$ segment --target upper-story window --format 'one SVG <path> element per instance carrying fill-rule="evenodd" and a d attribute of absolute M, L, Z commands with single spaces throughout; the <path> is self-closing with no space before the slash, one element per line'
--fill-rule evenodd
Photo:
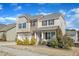
<path fill-rule="evenodd" d="M 31 26 L 36 26 L 36 22 L 38 21 L 32 21 Z"/>
<path fill-rule="evenodd" d="M 19 28 L 22 28 L 22 24 L 19 24 Z"/>
<path fill-rule="evenodd" d="M 26 23 L 23 23 L 23 28 L 26 28 Z"/>
<path fill-rule="evenodd" d="M 47 20 L 43 21 L 42 22 L 42 26 L 47 26 Z"/>
<path fill-rule="evenodd" d="M 53 25 L 54 25 L 54 19 L 50 19 L 52 20 L 48 20 L 42 21 L 42 26 Z"/>
<path fill-rule="evenodd" d="M 24 28 L 26 28 L 26 23 L 20 23 L 19 25 L 19 29 Z"/>
<path fill-rule="evenodd" d="M 48 20 L 48 25 L 54 25 L 54 20 L 52 19 L 50 20 Z"/>

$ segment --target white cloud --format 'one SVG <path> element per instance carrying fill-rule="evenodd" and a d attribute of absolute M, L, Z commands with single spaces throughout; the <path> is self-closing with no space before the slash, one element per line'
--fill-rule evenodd
<path fill-rule="evenodd" d="M 0 23 L 6 24 L 15 23 L 16 19 L 15 17 L 0 17 Z"/>
<path fill-rule="evenodd" d="M 16 20 L 16 18 L 14 17 L 0 17 L 1 22 L 2 21 L 11 20 Z"/>
<path fill-rule="evenodd" d="M 70 10 L 73 12 L 78 13 L 79 13 L 79 8 L 75 8 Z"/>
<path fill-rule="evenodd" d="M 65 15 L 66 24 L 66 28 L 70 29 L 74 29 L 79 30 L 79 25 L 78 27 L 79 23 L 79 8 L 75 8 L 71 9 L 66 11 L 66 12 L 63 10 L 59 10 L 59 12 Z"/>
<path fill-rule="evenodd" d="M 45 15 L 50 14 L 52 13 L 40 12 L 35 14 L 37 15 L 41 14 L 39 15 Z"/>
<path fill-rule="evenodd" d="M 21 14 L 17 14 L 16 17 L 23 15 Z"/>
<path fill-rule="evenodd" d="M 22 5 L 21 7 L 18 3 L 13 3 L 10 5 L 14 8 L 15 12 L 17 10 L 21 10 L 22 9 Z"/>
<path fill-rule="evenodd" d="M 3 8 L 3 5 L 0 5 L 0 10 L 4 9 Z"/>
<path fill-rule="evenodd" d="M 2 17 L 0 17 L 0 22 L 6 22 L 6 20 Z"/>
<path fill-rule="evenodd" d="M 17 6 L 14 10 L 21 10 L 23 8 L 21 6 Z"/>
<path fill-rule="evenodd" d="M 58 11 L 64 15 L 67 13 L 63 10 L 60 10 Z"/>
<path fill-rule="evenodd" d="M 16 20 L 16 18 L 14 17 L 6 17 L 3 19 L 12 20 Z"/>

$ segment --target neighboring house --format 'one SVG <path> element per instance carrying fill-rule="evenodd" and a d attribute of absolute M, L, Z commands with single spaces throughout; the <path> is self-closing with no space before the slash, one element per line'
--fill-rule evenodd
<path fill-rule="evenodd" d="M 0 24 L 0 29 L 1 29 L 7 25 L 4 24 Z"/>
<path fill-rule="evenodd" d="M 73 29 L 69 30 L 71 29 L 67 29 L 66 31 L 66 35 L 74 40 L 74 43 L 78 43 L 78 31 Z"/>
<path fill-rule="evenodd" d="M 16 37 L 16 24 L 9 24 L 4 27 L 0 29 L 0 41 L 15 41 Z"/>
<path fill-rule="evenodd" d="M 45 15 L 41 15 L 33 16 L 24 15 L 17 17 L 16 24 L 16 26 L 17 38 L 22 40 L 23 39 L 27 38 L 31 39 L 31 38 L 34 34 L 35 38 L 39 41 L 40 40 L 49 40 L 55 38 L 56 38 L 58 32 L 61 32 L 60 35 L 63 36 L 65 35 L 65 21 L 63 15 L 59 13 L 58 14 L 54 13 L 54 14 Z"/>
<path fill-rule="evenodd" d="M 78 31 L 78 43 L 79 41 L 79 29 Z"/>

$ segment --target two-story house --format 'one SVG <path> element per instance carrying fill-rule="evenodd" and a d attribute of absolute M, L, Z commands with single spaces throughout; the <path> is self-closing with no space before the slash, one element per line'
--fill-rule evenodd
<path fill-rule="evenodd" d="M 17 38 L 21 40 L 25 39 L 26 38 L 32 39 L 31 38 L 34 34 L 35 38 L 39 41 L 40 40 L 49 40 L 57 37 L 58 30 L 60 33 L 61 31 L 61 36 L 64 36 L 65 34 L 65 21 L 63 15 L 59 13 L 56 13 L 52 14 L 44 15 L 40 15 L 34 16 L 24 15 L 17 17 L 16 26 Z"/>

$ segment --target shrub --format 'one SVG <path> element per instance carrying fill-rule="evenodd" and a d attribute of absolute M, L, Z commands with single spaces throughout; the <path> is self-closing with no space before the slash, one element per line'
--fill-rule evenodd
<path fill-rule="evenodd" d="M 41 45 L 42 44 L 43 45 L 47 45 L 47 41 L 42 41 Z"/>
<path fill-rule="evenodd" d="M 74 45 L 73 40 L 72 38 L 65 36 L 63 38 L 55 39 L 53 39 L 47 42 L 47 46 L 57 48 L 63 48 L 68 49 Z"/>
<path fill-rule="evenodd" d="M 35 45 L 37 41 L 34 36 L 31 38 L 31 43 L 29 44 L 34 45 Z"/>
<path fill-rule="evenodd" d="M 27 38 L 23 40 L 23 45 L 29 45 L 30 43 L 29 38 L 28 40 Z"/>
<path fill-rule="evenodd" d="M 23 39 L 23 41 L 18 39 L 16 40 L 16 44 L 19 45 L 29 45 L 29 39 L 25 38 L 27 39 Z"/>
<path fill-rule="evenodd" d="M 57 48 L 58 46 L 58 40 L 57 39 L 53 39 L 52 41 L 51 39 L 51 47 Z"/>
<path fill-rule="evenodd" d="M 47 44 L 48 47 L 51 47 L 51 41 L 48 41 Z"/>
<path fill-rule="evenodd" d="M 73 41 L 74 40 L 69 37 L 64 37 L 63 42 L 63 48 L 69 48 L 73 46 L 74 45 Z"/>
<path fill-rule="evenodd" d="M 17 45 L 22 45 L 23 43 L 21 40 L 17 39 L 16 42 Z"/>

